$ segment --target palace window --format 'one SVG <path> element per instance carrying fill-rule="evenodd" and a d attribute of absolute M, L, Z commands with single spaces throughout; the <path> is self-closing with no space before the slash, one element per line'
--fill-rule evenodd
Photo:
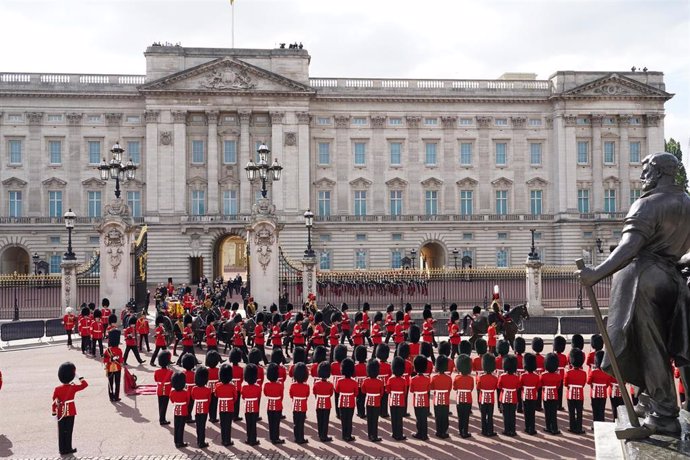
<path fill-rule="evenodd" d="M 87 210 L 88 217 L 97 218 L 101 217 L 101 191 L 87 191 L 88 212 Z"/>

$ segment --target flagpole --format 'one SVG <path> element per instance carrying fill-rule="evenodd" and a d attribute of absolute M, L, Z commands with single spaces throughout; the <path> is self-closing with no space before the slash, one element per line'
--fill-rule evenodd
<path fill-rule="evenodd" d="M 232 38 L 231 47 L 234 49 L 234 25 L 234 1 L 232 1 L 231 4 L 231 8 L 232 28 Z"/>

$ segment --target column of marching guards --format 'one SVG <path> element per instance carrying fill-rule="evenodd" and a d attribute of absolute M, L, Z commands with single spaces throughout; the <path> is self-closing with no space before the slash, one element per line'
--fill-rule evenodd
<path fill-rule="evenodd" d="M 191 315 L 185 315 L 171 354 L 161 314 L 157 317 L 151 365 L 161 366 L 155 371 L 160 425 L 169 425 L 167 407 L 171 406 L 175 447 L 187 447 L 184 437 L 185 423 L 195 423 L 198 448 L 208 447 L 205 434 L 207 422 L 219 424 L 223 446 L 232 446 L 232 424 L 244 420 L 247 445 L 256 446 L 261 407 L 265 408 L 268 421 L 269 441 L 276 445 L 286 442 L 279 437 L 284 408 L 285 385 L 289 385 L 288 393 L 295 443 L 305 444 L 304 426 L 308 407 L 315 403 L 319 441 L 328 443 L 332 408 L 339 422 L 341 439 L 352 443 L 353 416 L 366 420 L 368 441 L 379 442 L 379 418 L 390 419 L 393 440 L 404 441 L 405 418 L 414 419 L 414 438 L 428 440 L 429 417 L 435 421 L 435 437 L 450 438 L 451 404 L 455 403 L 457 432 L 462 439 L 472 437 L 469 422 L 478 407 L 482 436 L 496 436 L 494 414 L 496 407 L 503 417 L 503 436 L 517 436 L 516 413 L 523 413 L 524 433 L 536 436 L 535 412 L 544 412 L 544 433 L 560 435 L 557 414 L 566 398 L 569 417 L 568 432 L 583 434 L 583 403 L 587 386 L 591 400 L 592 421 L 605 421 L 606 402 L 609 398 L 614 418 L 621 399 L 619 382 L 599 369 L 604 355 L 602 338 L 597 333 L 591 337 L 591 351 L 585 356 L 583 336 L 572 335 L 570 355 L 563 354 L 568 343 L 561 335 L 554 338 L 553 352 L 543 355 L 544 341 L 535 336 L 527 353 L 525 339 L 517 337 L 512 344 L 503 340 L 489 346 L 482 337 L 473 342 L 461 339 L 460 315 L 454 305 L 448 324 L 448 341 L 436 342 L 431 307 L 424 306 L 422 328 L 412 323 L 412 305 L 395 312 L 393 305 L 369 318 L 369 304 L 351 320 L 346 303 L 331 315 L 330 327 L 323 323 L 322 312 L 308 309 L 294 314 L 291 308 L 282 316 L 273 305 L 269 314 L 256 314 L 254 330 L 248 333 L 236 305 L 226 304 L 219 320 L 232 331 L 222 352 L 230 352 L 225 363 L 219 350 L 214 316 L 210 314 L 204 336 L 207 351 L 203 365 L 196 357 Z M 70 333 L 76 324 L 82 341 L 82 353 L 96 353 L 96 345 L 105 333 L 109 346 L 101 354 L 107 375 L 110 401 L 118 402 L 122 369 L 131 350 L 139 364 L 143 363 L 136 342 L 136 334 L 148 345 L 148 321 L 132 316 L 121 333 L 105 298 L 102 310 L 84 310 L 78 319 L 69 310 L 62 320 Z M 76 452 L 71 443 L 75 415 L 74 394 L 88 386 L 82 378 L 75 385 L 76 368 L 69 362 L 59 367 L 60 384 L 53 395 L 53 412 L 58 418 L 60 454 Z M 173 371 L 172 358 L 180 340 L 183 349 L 176 364 L 183 370 Z M 121 334 L 125 334 L 125 354 L 120 347 Z M 271 345 L 270 358 L 265 351 L 266 339 Z M 394 344 L 392 361 L 389 342 Z"/>

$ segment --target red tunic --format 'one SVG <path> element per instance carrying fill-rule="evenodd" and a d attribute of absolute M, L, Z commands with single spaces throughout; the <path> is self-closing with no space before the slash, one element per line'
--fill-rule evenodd
<path fill-rule="evenodd" d="M 472 392 L 474 388 L 474 380 L 471 375 L 465 375 L 461 374 L 456 376 L 453 382 L 453 388 L 456 393 L 456 404 L 472 404 Z"/>
<path fill-rule="evenodd" d="M 217 335 L 215 326 L 213 324 L 209 324 L 206 328 L 205 334 L 206 338 L 206 343 L 208 347 L 215 346 L 217 346 Z"/>
<path fill-rule="evenodd" d="M 568 356 L 563 353 L 556 353 L 558 358 L 559 364 L 558 370 L 562 380 L 565 374 L 565 369 L 568 365 L 569 364 L 569 360 Z"/>
<path fill-rule="evenodd" d="M 85 380 L 81 380 L 78 384 L 69 383 L 55 387 L 52 398 L 52 413 L 59 418 L 78 415 L 77 414 L 76 406 L 74 402 L 74 398 L 76 393 L 86 388 L 88 384 Z"/>
<path fill-rule="evenodd" d="M 460 330 L 459 326 L 457 324 L 453 323 L 450 327 L 449 332 L 450 343 L 454 345 L 458 345 L 461 341 Z"/>
<path fill-rule="evenodd" d="M 370 329 L 370 320 L 367 312 L 363 312 L 362 315 L 362 325 L 366 331 Z"/>
<path fill-rule="evenodd" d="M 245 403 L 245 413 L 258 413 L 259 409 L 261 393 L 261 386 L 254 384 L 247 384 L 241 387 L 241 395 Z"/>
<path fill-rule="evenodd" d="M 174 389 L 170 391 L 169 400 L 173 407 L 173 416 L 180 416 L 185 417 L 189 416 L 188 407 L 190 396 L 188 390 L 178 391 Z"/>
<path fill-rule="evenodd" d="M 282 383 L 274 382 L 269 381 L 265 384 L 263 389 L 264 395 L 267 400 L 267 411 L 283 411 L 283 406 L 284 386 Z"/>
<path fill-rule="evenodd" d="M 435 406 L 446 406 L 450 405 L 450 394 L 453 382 L 450 376 L 444 373 L 438 374 L 431 378 L 430 385 L 430 390 L 434 391 L 433 401 Z"/>
<path fill-rule="evenodd" d="M 388 313 L 386 314 L 385 323 L 385 327 L 387 332 L 392 334 L 394 332 L 396 324 L 392 313 Z"/>
<path fill-rule="evenodd" d="M 171 389 L 171 378 L 173 374 L 172 370 L 165 368 L 159 368 L 154 373 L 154 380 L 157 384 L 157 396 L 169 396 Z"/>
<path fill-rule="evenodd" d="M 389 405 L 392 406 L 401 407 L 405 406 L 407 390 L 408 385 L 407 380 L 403 377 L 392 376 L 388 380 L 386 384 L 385 389 L 389 394 Z"/>
<path fill-rule="evenodd" d="M 381 327 L 379 323 L 374 323 L 372 327 L 371 334 L 371 339 L 373 344 L 376 345 L 380 344 L 383 342 L 382 337 Z"/>
<path fill-rule="evenodd" d="M 241 391 L 243 386 L 243 369 L 240 365 L 234 366 L 233 364 L 232 369 L 232 381 L 235 386 L 237 396 L 238 395 L 242 395 Z"/>
<path fill-rule="evenodd" d="M 325 331 L 323 326 L 320 322 L 314 326 L 312 338 L 312 344 L 316 346 L 325 345 Z"/>
<path fill-rule="evenodd" d="M 490 347 L 495 347 L 497 344 L 496 331 L 496 327 L 492 325 L 490 325 L 487 330 L 487 346 Z"/>
<path fill-rule="evenodd" d="M 302 327 L 300 322 L 294 324 L 293 331 L 293 344 L 296 346 L 300 345 L 300 346 L 305 344 L 305 338 L 302 331 Z"/>
<path fill-rule="evenodd" d="M 233 332 L 233 345 L 236 347 L 241 347 L 245 345 L 243 332 L 242 323 L 239 323 L 235 325 Z"/>
<path fill-rule="evenodd" d="M 622 397 L 621 393 L 620 386 L 614 376 L 609 376 L 609 381 L 610 385 L 609 392 L 609 397 L 613 398 L 614 397 Z"/>
<path fill-rule="evenodd" d="M 538 374 L 542 374 L 544 371 L 544 360 L 545 360 L 544 356 L 538 353 L 535 353 L 536 367 L 536 371 L 534 371 Z"/>
<path fill-rule="evenodd" d="M 585 363 L 591 370 L 594 366 L 595 368 L 595 363 L 596 351 L 590 351 L 587 355 Z"/>
<path fill-rule="evenodd" d="M 501 390 L 499 400 L 503 404 L 517 404 L 518 398 L 518 392 L 520 385 L 520 380 L 518 376 L 514 374 L 503 374 L 499 377 L 498 384 L 498 388 Z"/>
<path fill-rule="evenodd" d="M 193 337 L 194 337 L 192 328 L 189 325 L 185 327 L 184 326 L 183 333 L 182 345 L 186 347 L 192 347 L 193 345 Z"/>
<path fill-rule="evenodd" d="M 103 356 L 103 362 L 105 366 L 106 372 L 117 372 L 122 369 L 123 355 L 122 351 L 119 347 L 108 347 L 105 352 Z"/>
<path fill-rule="evenodd" d="M 342 317 L 341 328 L 343 331 L 349 331 L 351 327 L 350 326 L 350 320 L 348 314 L 347 316 L 347 312 L 343 311 L 342 313 Z"/>
<path fill-rule="evenodd" d="M 130 326 L 126 328 L 125 328 L 123 332 L 125 337 L 125 345 L 128 346 L 136 346 L 136 341 L 135 330 L 134 326 Z"/>
<path fill-rule="evenodd" d="M 420 351 L 420 344 L 421 343 L 418 342 L 414 343 L 410 343 L 409 346 L 409 361 L 413 361 L 416 356 L 419 355 Z"/>
<path fill-rule="evenodd" d="M 148 320 L 144 317 L 140 317 L 137 321 L 136 325 L 137 333 L 140 335 L 148 335 L 150 331 L 150 326 Z"/>
<path fill-rule="evenodd" d="M 558 399 L 558 387 L 563 383 L 559 372 L 546 372 L 540 376 L 542 389 L 542 396 L 544 401 L 550 400 L 554 400 Z"/>
<path fill-rule="evenodd" d="M 429 395 L 430 379 L 424 375 L 417 375 L 411 379 L 409 386 L 410 392 L 412 396 L 413 407 L 429 407 Z"/>
<path fill-rule="evenodd" d="M 334 387 L 332 383 L 327 380 L 318 379 L 320 380 L 315 381 L 313 385 L 313 390 L 312 390 L 316 400 L 316 409 L 331 409 L 331 401 L 334 391 Z"/>
<path fill-rule="evenodd" d="M 428 318 L 423 322 L 422 335 L 422 342 L 432 343 L 433 339 L 434 324 L 434 320 L 432 318 Z"/>
<path fill-rule="evenodd" d="M 336 385 L 338 381 L 342 378 L 341 371 L 341 363 L 336 361 L 332 361 L 330 367 L 331 365 L 331 379 L 334 386 Z"/>
<path fill-rule="evenodd" d="M 403 318 L 403 327 L 405 331 L 409 330 L 410 326 L 411 319 L 411 315 L 407 312 L 405 312 Z"/>
<path fill-rule="evenodd" d="M 516 375 L 521 376 L 524 372 L 524 364 L 523 355 L 518 353 L 514 356 L 516 356 L 517 362 L 517 370 Z"/>
<path fill-rule="evenodd" d="M 155 346 L 158 347 L 164 347 L 167 345 L 166 336 L 166 332 L 163 326 L 159 325 L 155 330 Z"/>
<path fill-rule="evenodd" d="M 79 335 L 83 337 L 90 337 L 91 331 L 91 321 L 88 317 L 80 316 L 78 322 L 78 327 Z"/>
<path fill-rule="evenodd" d="M 335 392 L 339 394 L 339 397 L 337 403 L 338 407 L 343 408 L 355 408 L 355 399 L 359 392 L 359 387 L 356 381 L 350 378 L 340 378 L 335 386 Z"/>
<path fill-rule="evenodd" d="M 237 393 L 235 385 L 231 383 L 228 384 L 218 383 L 215 388 L 215 393 L 218 399 L 218 408 L 219 412 L 234 412 L 234 405 Z"/>
<path fill-rule="evenodd" d="M 533 372 L 526 372 L 520 376 L 520 386 L 523 391 L 523 400 L 538 400 L 538 390 L 541 386 L 541 381 L 539 375 Z"/>
<path fill-rule="evenodd" d="M 498 379 L 494 374 L 483 373 L 477 377 L 477 383 L 476 387 L 479 392 L 479 404 L 494 404 L 494 397 L 498 384 Z"/>
<path fill-rule="evenodd" d="M 67 314 L 63 316 L 63 324 L 66 331 L 73 331 L 75 326 L 76 318 L 74 314 Z"/>
<path fill-rule="evenodd" d="M 282 345 L 282 342 L 281 329 L 279 324 L 277 324 L 272 327 L 271 343 L 274 347 L 278 345 L 278 347 Z"/>
<path fill-rule="evenodd" d="M 387 380 L 388 380 L 392 374 L 392 371 L 391 364 L 387 362 L 380 362 L 380 367 L 378 379 L 381 380 L 385 387 Z"/>
<path fill-rule="evenodd" d="M 403 324 L 399 323 L 395 325 L 393 336 L 394 343 L 397 344 L 404 342 L 404 328 Z"/>
<path fill-rule="evenodd" d="M 184 372 L 187 389 L 190 390 L 194 386 L 195 380 L 195 372 L 192 370 L 185 370 Z"/>
<path fill-rule="evenodd" d="M 207 386 L 207 387 L 211 389 L 214 394 L 215 394 L 215 388 L 219 380 L 219 369 L 216 367 L 210 367 L 208 368 L 209 378 Z"/>
<path fill-rule="evenodd" d="M 472 371 L 477 375 L 483 371 L 482 362 L 482 355 L 475 357 L 472 361 Z"/>
<path fill-rule="evenodd" d="M 356 323 L 353 330 L 352 335 L 352 337 L 353 343 L 355 347 L 364 344 L 364 328 L 362 324 L 360 323 Z"/>
<path fill-rule="evenodd" d="M 93 321 L 91 324 L 92 328 L 91 330 L 91 334 L 92 338 L 96 340 L 103 339 L 104 335 L 103 325 L 104 324 L 99 321 Z"/>
<path fill-rule="evenodd" d="M 365 402 L 366 406 L 380 407 L 381 403 L 381 398 L 383 394 L 384 389 L 384 385 L 382 381 L 377 378 L 367 378 L 362 382 L 361 389 L 362 393 L 364 393 L 366 397 L 366 401 Z"/>
<path fill-rule="evenodd" d="M 338 328 L 336 324 L 332 324 L 330 328 L 329 335 L 329 346 L 334 347 L 338 345 L 339 338 L 338 335 Z"/>
<path fill-rule="evenodd" d="M 587 383 L 587 375 L 585 371 L 578 368 L 570 369 L 565 373 L 564 381 L 564 385 L 567 389 L 567 399 L 572 400 L 584 400 L 584 388 Z"/>
<path fill-rule="evenodd" d="M 205 386 L 194 386 L 191 390 L 191 397 L 194 401 L 195 413 L 198 414 L 208 414 L 210 405 L 210 401 L 212 393 L 211 389 Z"/>
<path fill-rule="evenodd" d="M 307 412 L 307 400 L 310 394 L 310 387 L 305 383 L 301 383 L 295 382 L 291 384 L 289 391 L 289 395 L 293 401 L 293 412 Z"/>
<path fill-rule="evenodd" d="M 367 375 L 366 368 L 367 365 L 366 362 L 362 362 L 364 363 L 357 363 L 355 366 L 355 372 L 354 377 L 361 389 L 361 385 L 364 380 L 365 380 Z"/>
<path fill-rule="evenodd" d="M 106 328 L 109 320 L 109 316 L 111 315 L 111 310 L 108 308 L 103 308 L 101 309 L 102 313 L 101 321 L 103 324 Z"/>
<path fill-rule="evenodd" d="M 263 326 L 261 324 L 257 324 L 255 327 L 254 332 L 254 343 L 257 345 L 265 345 L 265 341 L 264 330 Z"/>

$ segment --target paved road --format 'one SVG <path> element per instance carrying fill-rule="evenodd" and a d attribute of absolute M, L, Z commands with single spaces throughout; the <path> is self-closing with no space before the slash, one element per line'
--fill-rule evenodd
<path fill-rule="evenodd" d="M 331 434 L 336 441 L 328 444 L 320 443 L 316 435 L 316 419 L 313 407 L 308 415 L 306 431 L 310 443 L 301 447 L 292 442 L 290 415 L 282 424 L 282 435 L 288 442 L 281 446 L 274 446 L 267 441 L 267 417 L 259 425 L 260 446 L 252 449 L 242 442 L 245 438 L 244 422 L 233 424 L 234 447 L 226 448 L 221 445 L 218 426 L 209 424 L 207 434 L 211 447 L 202 451 L 194 447 L 196 439 L 193 425 L 188 425 L 185 436 L 191 447 L 180 450 L 174 448 L 171 426 L 162 427 L 157 424 L 157 402 L 155 396 L 122 397 L 121 403 L 113 404 L 108 401 L 106 379 L 99 361 L 82 355 L 77 349 L 68 350 L 63 343 L 49 345 L 15 346 L 0 353 L 0 367 L 3 371 L 4 385 L 0 393 L 0 457 L 24 459 L 58 457 L 56 423 L 50 412 L 52 390 L 58 383 L 57 368 L 65 359 L 76 363 L 78 374 L 83 375 L 89 383 L 89 387 L 76 395 L 78 414 L 75 425 L 74 445 L 78 450 L 79 457 L 100 458 L 145 459 L 220 458 L 226 456 L 241 458 L 363 458 L 508 459 L 594 458 L 594 434 L 574 435 L 567 432 L 567 412 L 559 412 L 559 422 L 564 434 L 556 437 L 540 434 L 535 437 L 522 434 L 515 438 L 502 437 L 486 438 L 479 435 L 479 411 L 475 409 L 471 423 L 472 439 L 464 440 L 457 435 L 457 428 L 451 429 L 451 439 L 443 440 L 433 437 L 427 442 L 413 440 L 414 419 L 405 419 L 406 442 L 392 441 L 389 421 L 382 420 L 380 429 L 384 442 L 378 443 L 366 442 L 366 420 L 355 419 L 354 433 L 358 442 L 348 444 L 339 440 L 340 426 L 333 413 L 331 419 Z M 141 383 L 151 383 L 154 369 L 146 365 L 132 368 Z M 496 430 L 500 433 L 502 426 L 501 414 L 495 413 Z M 590 427 L 591 411 L 586 407 L 585 426 Z M 457 427 L 457 418 L 454 414 L 451 418 L 451 427 Z M 537 424 L 543 427 L 543 415 L 538 413 Z M 522 418 L 518 417 L 518 428 L 523 426 Z M 430 434 L 435 423 L 430 418 Z"/>

